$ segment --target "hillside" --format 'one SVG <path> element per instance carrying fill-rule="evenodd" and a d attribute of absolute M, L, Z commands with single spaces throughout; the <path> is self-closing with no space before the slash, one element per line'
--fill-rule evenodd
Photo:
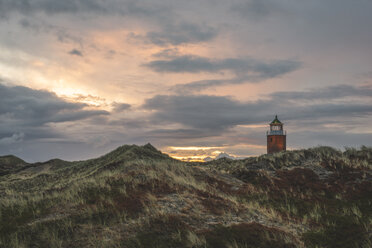
<path fill-rule="evenodd" d="M 19 158 L 12 155 L 7 155 L 9 156 L 4 156 L 0 157 L 0 176 L 5 175 L 11 173 L 17 172 L 17 171 L 22 169 L 29 164 L 26 163 L 26 162 Z"/>
<path fill-rule="evenodd" d="M 171 158 L 148 144 L 144 146 L 125 145 L 99 158 L 85 161 L 69 162 L 55 159 L 44 163 L 29 164 L 13 156 L 0 157 L 0 247 L 211 247 L 216 248 L 261 247 L 371 247 L 372 201 L 372 148 L 348 149 L 344 152 L 328 147 L 318 147 L 304 150 L 290 151 L 239 160 L 221 159 L 204 163 L 186 163 Z"/>

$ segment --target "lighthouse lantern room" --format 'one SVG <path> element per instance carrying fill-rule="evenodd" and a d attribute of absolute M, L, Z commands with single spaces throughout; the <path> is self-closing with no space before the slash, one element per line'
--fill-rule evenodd
<path fill-rule="evenodd" d="M 270 154 L 277 152 L 284 151 L 286 150 L 286 133 L 283 129 L 283 123 L 281 123 L 276 115 L 274 120 L 270 123 L 270 129 L 267 133 L 267 153 Z"/>

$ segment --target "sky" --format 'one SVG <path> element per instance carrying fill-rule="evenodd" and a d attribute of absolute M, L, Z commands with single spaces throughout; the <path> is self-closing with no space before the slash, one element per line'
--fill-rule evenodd
<path fill-rule="evenodd" d="M 230 0 L 187 0 L 0 0 L 0 155 L 13 154 L 29 162 L 44 161 L 54 158 L 77 160 L 97 157 L 123 144 L 150 144 L 176 158 L 186 160 L 204 160 L 224 155 L 237 158 L 266 154 L 266 131 L 277 113 L 287 132 L 287 149 L 300 149 L 321 145 L 332 146 L 340 149 L 347 147 L 372 146 L 372 0 Z"/>

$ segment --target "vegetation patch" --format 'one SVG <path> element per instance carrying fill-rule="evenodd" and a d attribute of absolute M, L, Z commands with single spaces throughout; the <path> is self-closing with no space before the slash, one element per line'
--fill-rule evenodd
<path fill-rule="evenodd" d="M 219 248 L 240 247 L 256 247 L 269 248 L 274 247 L 283 248 L 296 247 L 293 243 L 289 243 L 293 238 L 292 236 L 274 228 L 266 227 L 257 223 L 253 223 L 247 224 L 243 224 L 235 225 L 227 227 L 219 226 L 212 230 L 205 231 L 200 233 L 205 236 L 207 247 Z"/>
<path fill-rule="evenodd" d="M 328 147 L 317 147 L 303 150 L 283 152 L 240 160 L 222 159 L 205 163 L 188 163 L 175 160 L 157 150 L 149 144 L 144 146 L 123 146 L 99 158 L 85 161 L 69 162 L 54 159 L 44 163 L 28 164 L 13 156 L 0 157 L 0 247 L 204 247 L 224 247 L 228 248 L 247 247 L 371 247 L 372 199 L 372 148 L 363 147 L 359 149 L 347 148 L 344 152 Z"/>

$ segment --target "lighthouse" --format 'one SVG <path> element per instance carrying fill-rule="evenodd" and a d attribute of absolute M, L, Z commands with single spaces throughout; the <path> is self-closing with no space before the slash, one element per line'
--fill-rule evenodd
<path fill-rule="evenodd" d="M 274 120 L 270 123 L 270 129 L 267 133 L 267 153 L 270 154 L 277 152 L 284 151 L 286 150 L 286 133 L 283 129 L 283 123 L 281 123 L 276 115 Z"/>

